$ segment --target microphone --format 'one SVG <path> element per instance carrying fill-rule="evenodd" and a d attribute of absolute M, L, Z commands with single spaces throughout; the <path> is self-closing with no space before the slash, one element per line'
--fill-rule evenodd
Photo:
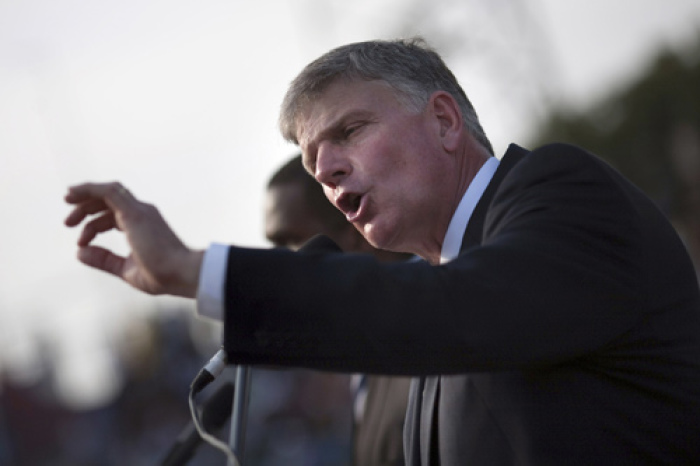
<path fill-rule="evenodd" d="M 201 415 L 202 427 L 208 432 L 222 427 L 231 413 L 234 388 L 232 383 L 226 383 L 219 388 L 204 404 Z M 202 440 L 193 423 L 192 421 L 179 435 L 160 466 L 176 466 L 185 465 L 193 455 Z"/>
<path fill-rule="evenodd" d="M 338 252 L 342 252 L 342 250 L 330 237 L 323 235 L 316 235 L 309 240 L 300 248 L 298 252 L 303 253 L 321 253 Z"/>
<path fill-rule="evenodd" d="M 199 372 L 191 384 L 191 388 L 193 396 L 198 393 L 210 383 L 224 370 L 226 363 L 226 352 L 221 348 Z"/>

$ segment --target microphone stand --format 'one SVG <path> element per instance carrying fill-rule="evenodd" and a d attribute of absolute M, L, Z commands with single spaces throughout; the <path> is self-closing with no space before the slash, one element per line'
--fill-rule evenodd
<path fill-rule="evenodd" d="M 231 418 L 231 428 L 230 432 L 229 445 L 239 462 L 239 466 L 243 466 L 244 462 L 245 444 L 245 438 L 247 423 L 248 409 L 250 394 L 251 367 L 247 366 L 235 366 L 235 387 Z M 227 466 L 235 466 L 229 459 Z"/>

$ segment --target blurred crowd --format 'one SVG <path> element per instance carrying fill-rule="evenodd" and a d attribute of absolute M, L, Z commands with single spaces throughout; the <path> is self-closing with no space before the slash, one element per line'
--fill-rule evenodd
<path fill-rule="evenodd" d="M 190 313 L 166 311 L 152 316 L 126 332 L 120 346 L 115 350 L 122 373 L 122 387 L 107 404 L 89 409 L 72 409 L 62 402 L 55 389 L 56 382 L 48 351 L 44 356 L 47 362 L 39 377 L 30 383 L 20 382 L 3 374 L 0 387 L 0 463 L 4 466 L 64 466 L 159 465 L 179 436 L 192 423 L 187 398 L 190 383 L 201 368 L 217 350 L 216 337 L 206 342 L 197 341 L 192 327 L 204 324 Z M 346 466 L 350 462 L 351 408 L 348 376 L 297 370 L 275 370 L 271 368 L 252 370 L 245 450 L 246 464 L 263 466 L 285 464 Z M 187 465 L 226 465 L 226 458 L 222 453 L 202 442 Z M 196 404 L 202 406 L 219 385 L 233 379 L 233 371 L 229 370 L 197 396 Z M 215 435 L 228 444 L 230 426 L 228 422 Z"/>

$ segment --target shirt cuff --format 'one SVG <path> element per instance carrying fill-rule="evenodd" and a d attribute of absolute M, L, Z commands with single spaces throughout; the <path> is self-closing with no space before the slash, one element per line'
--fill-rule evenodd
<path fill-rule="evenodd" d="M 197 295 L 197 313 L 201 316 L 206 317 L 220 321 L 223 321 L 224 309 L 224 287 L 226 276 L 229 248 L 227 245 L 212 243 L 205 253 L 200 273 L 198 290 Z"/>

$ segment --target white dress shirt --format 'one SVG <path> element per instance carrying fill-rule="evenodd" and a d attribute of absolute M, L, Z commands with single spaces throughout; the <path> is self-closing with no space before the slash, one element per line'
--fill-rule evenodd
<path fill-rule="evenodd" d="M 458 255 L 461 247 L 462 239 L 471 216 L 477 204 L 491 180 L 499 164 L 499 160 L 494 157 L 490 157 L 479 170 L 467 189 L 456 210 L 450 222 L 442 245 L 440 263 L 443 264 L 455 259 Z"/>

